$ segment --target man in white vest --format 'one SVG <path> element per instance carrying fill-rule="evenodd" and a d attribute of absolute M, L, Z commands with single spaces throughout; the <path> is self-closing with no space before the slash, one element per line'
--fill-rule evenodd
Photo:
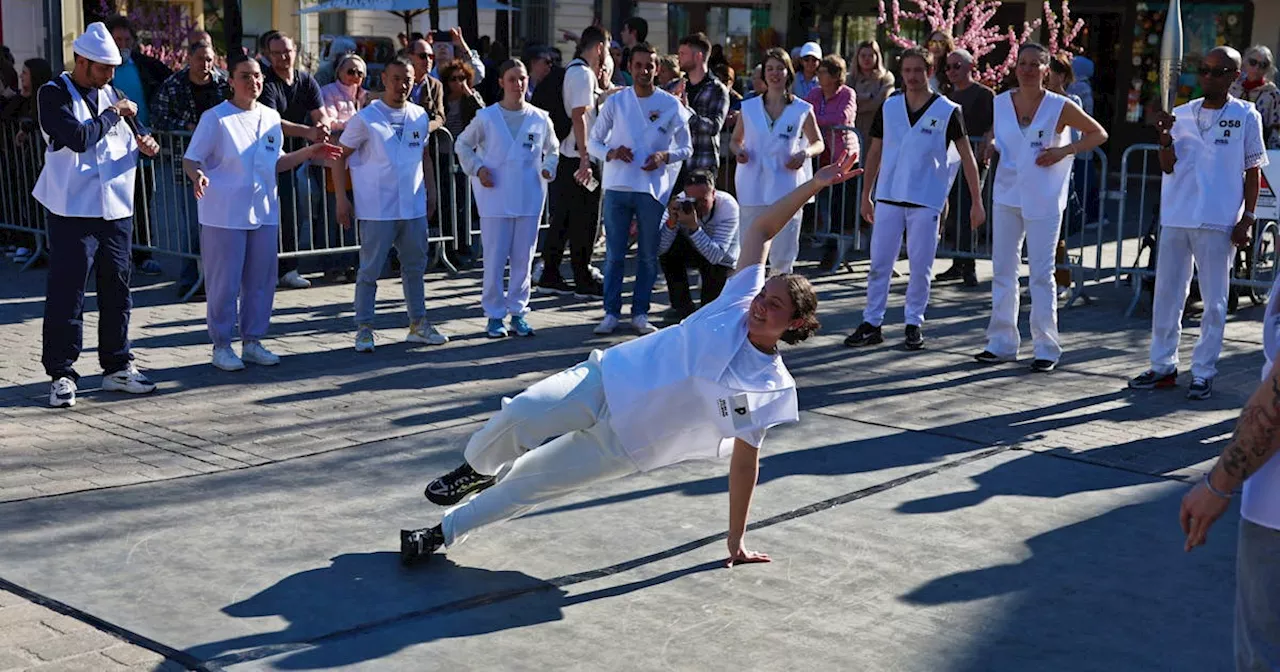
<path fill-rule="evenodd" d="M 967 135 L 960 106 L 930 89 L 931 53 L 919 48 L 909 48 L 898 57 L 906 93 L 894 95 L 877 111 L 870 130 L 871 138 L 862 193 L 862 210 L 873 225 L 870 251 L 871 263 L 867 281 L 867 303 L 862 324 L 844 341 L 847 346 L 858 347 L 883 343 L 881 324 L 885 314 L 890 281 L 905 231 L 910 269 L 905 308 L 905 346 L 909 351 L 924 348 L 924 338 L 921 330 L 928 301 L 938 240 L 939 218 L 951 187 L 948 154 L 959 153 L 971 199 L 970 226 L 976 229 L 986 221 L 977 166 Z M 876 196 L 872 205 L 873 184 Z"/>
<path fill-rule="evenodd" d="M 1184 549 L 1188 551 L 1206 542 L 1209 529 L 1226 511 L 1238 489 L 1243 487 L 1235 566 L 1236 572 L 1234 635 L 1235 669 L 1239 671 L 1268 671 L 1280 669 L 1280 564 L 1275 561 L 1280 555 L 1280 460 L 1273 459 L 1280 444 L 1275 437 L 1280 428 L 1280 368 L 1273 366 L 1280 353 L 1280 279 L 1271 290 L 1263 326 L 1264 356 L 1263 381 L 1250 398 L 1239 419 L 1234 434 L 1213 466 L 1182 500 L 1179 519 L 1186 538 Z"/>
<path fill-rule="evenodd" d="M 729 564 L 769 561 L 768 555 L 747 551 L 744 540 L 751 499 L 757 482 L 759 450 L 770 427 L 799 420 L 795 384 L 779 354 L 779 342 L 795 345 L 818 329 L 816 293 L 805 277 L 782 273 L 766 280 L 764 266 L 769 243 L 816 192 L 862 173 L 852 168 L 858 157 L 851 154 L 821 169 L 814 177 L 776 201 L 743 234 L 737 269 L 716 300 L 677 325 L 589 356 L 586 362 L 538 382 L 511 400 L 468 441 L 462 466 L 428 484 L 424 495 L 433 503 L 451 507 L 437 526 L 401 532 L 401 560 L 408 565 L 443 547 L 461 543 L 472 530 L 525 513 L 540 503 L 595 483 L 686 461 L 729 457 Z M 632 68 L 637 83 L 641 69 Z"/>
<path fill-rule="evenodd" d="M 688 126 L 690 111 L 674 96 L 655 87 L 656 53 L 646 42 L 632 46 L 629 67 L 635 85 L 606 99 L 588 142 L 590 154 L 604 164 L 604 189 L 603 217 L 606 233 L 606 257 L 604 273 L 604 318 L 594 330 L 596 334 L 611 334 L 617 327 L 621 318 L 624 265 L 632 220 L 637 222 L 637 271 L 631 306 L 631 325 L 641 336 L 657 330 L 648 320 L 651 293 L 659 271 L 658 254 L 661 222 L 682 163 L 692 155 L 692 141 Z"/>
<path fill-rule="evenodd" d="M 1229 47 L 1218 47 L 1210 51 L 1200 66 L 1199 80 L 1204 96 L 1160 115 L 1159 159 L 1162 171 L 1159 244 L 1157 254 L 1149 369 L 1128 382 L 1132 389 L 1175 388 L 1183 312 L 1195 268 L 1203 304 L 1200 333 L 1192 354 L 1191 381 L 1186 398 L 1196 400 L 1209 399 L 1222 345 L 1234 247 L 1247 247 L 1256 218 L 1254 211 L 1259 196 L 1261 167 L 1269 163 L 1263 141 L 1261 116 L 1253 105 L 1230 96 L 1228 90 L 1240 72 L 1240 53 Z"/>
<path fill-rule="evenodd" d="M 108 85 L 123 58 L 105 25 L 97 21 L 73 42 L 74 68 L 41 87 L 37 95 L 40 125 L 48 143 L 45 162 L 32 195 L 48 210 L 49 268 L 43 330 L 42 364 L 53 381 L 48 402 L 53 408 L 74 406 L 79 375 L 73 367 L 82 349 L 84 288 L 95 266 L 99 323 L 98 357 L 104 373 L 102 389 L 139 394 L 152 392 L 156 386 L 135 368 L 127 334 L 131 309 L 130 283 L 133 210 L 138 152 L 152 157 L 159 149 L 155 140 L 134 121 L 138 107 Z"/>
<path fill-rule="evenodd" d="M 423 163 L 430 160 L 427 151 L 430 117 L 423 107 L 408 101 L 415 69 L 408 60 L 400 57 L 387 64 L 382 74 L 384 94 L 347 122 L 340 139 L 346 164 L 350 169 L 361 247 L 354 302 L 356 329 L 355 349 L 359 352 L 373 352 L 375 346 L 373 328 L 377 282 L 390 250 L 395 247 L 401 264 L 402 285 L 410 323 L 406 342 L 441 346 L 449 340 L 426 319 L 424 275 L 427 263 L 427 216 L 428 188 Z M 352 227 L 352 204 L 346 195 L 346 174 L 340 167 L 333 171 L 339 223 L 345 228 Z"/>

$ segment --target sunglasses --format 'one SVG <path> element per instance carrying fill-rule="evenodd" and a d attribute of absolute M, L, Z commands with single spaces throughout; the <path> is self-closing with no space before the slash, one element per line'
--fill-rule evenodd
<path fill-rule="evenodd" d="M 1231 66 L 1222 66 L 1217 68 L 1213 68 L 1203 65 L 1198 69 L 1198 74 L 1202 77 L 1213 77 L 1218 78 L 1226 76 L 1235 71 L 1235 68 Z"/>
<path fill-rule="evenodd" d="M 360 77 L 364 77 L 365 73 L 359 69 L 355 68 L 351 68 L 346 70 L 346 74 L 350 76 Z"/>
<path fill-rule="evenodd" d="M 1249 58 L 1248 63 L 1249 65 L 1257 68 L 1261 68 L 1265 69 L 1270 67 L 1270 62 L 1265 60 L 1258 60 L 1254 58 Z"/>
<path fill-rule="evenodd" d="M 468 81 L 468 77 L 464 75 L 459 75 L 451 77 L 449 81 L 454 82 L 458 82 L 460 83 Z"/>

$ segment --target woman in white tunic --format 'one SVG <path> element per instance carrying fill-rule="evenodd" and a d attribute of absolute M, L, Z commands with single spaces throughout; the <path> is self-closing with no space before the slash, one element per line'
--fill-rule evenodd
<path fill-rule="evenodd" d="M 994 128 L 988 135 L 988 161 L 992 151 L 1000 153 L 993 193 L 993 279 L 992 314 L 987 332 L 988 344 L 975 358 L 984 364 L 1016 360 L 1020 344 L 1018 327 L 1019 299 L 1018 273 L 1024 238 L 1027 244 L 1032 305 L 1031 328 L 1035 351 L 1031 369 L 1040 373 L 1054 370 L 1061 355 L 1056 319 L 1055 252 L 1068 191 L 1073 155 L 1088 152 L 1107 140 L 1107 132 L 1075 103 L 1044 88 L 1050 53 L 1040 44 L 1022 44 L 1017 55 L 1017 88 L 997 96 L 994 102 Z M 1082 132 L 1080 140 L 1070 141 L 1070 128 Z"/>
<path fill-rule="evenodd" d="M 789 55 L 779 47 L 767 51 L 763 66 L 767 93 L 743 102 L 740 123 L 735 127 L 730 147 L 737 160 L 736 189 L 740 210 L 740 231 L 747 231 L 754 220 L 780 198 L 808 180 L 812 174 L 812 159 L 822 153 L 825 148 L 811 104 L 791 94 L 795 73 Z M 791 273 L 799 251 L 799 240 L 802 211 L 797 211 L 771 245 L 768 262 L 773 273 Z"/>
<path fill-rule="evenodd" d="M 264 84 L 259 62 L 247 57 L 231 65 L 232 99 L 207 111 L 200 119 L 183 160 L 184 170 L 193 185 L 201 228 L 201 255 L 205 276 L 208 327 L 213 344 L 213 366 L 228 371 L 244 369 L 244 361 L 267 366 L 278 364 L 280 358 L 260 344 L 268 329 L 277 279 L 277 258 L 280 214 L 276 185 L 276 173 L 288 171 L 307 160 L 337 159 L 339 148 L 329 144 L 317 144 L 285 155 L 279 113 L 256 102 Z M 243 356 L 231 349 L 238 314 Z"/>
<path fill-rule="evenodd" d="M 535 333 L 526 320 L 531 289 L 530 275 L 541 213 L 546 202 L 547 184 L 555 175 L 558 162 L 557 139 L 548 113 L 525 102 L 529 74 L 521 61 L 509 60 L 498 69 L 503 100 L 482 110 L 457 139 L 456 149 L 461 167 L 471 178 L 474 200 L 480 216 L 484 277 L 481 305 L 488 320 L 486 331 L 489 338 L 501 338 L 509 335 L 503 320 L 510 315 L 511 330 L 518 336 L 531 336 Z M 503 275 L 509 261 L 511 270 L 509 287 L 504 291 Z"/>
<path fill-rule="evenodd" d="M 744 538 L 751 498 L 757 481 L 759 448 L 769 427 L 799 420 L 795 384 L 778 353 L 778 341 L 794 345 L 818 330 L 816 293 L 805 278 L 790 273 L 765 280 L 763 264 L 771 240 L 817 191 L 857 176 L 855 154 L 822 168 L 815 177 L 780 198 L 745 231 L 736 273 L 716 300 L 679 324 L 592 355 L 585 362 L 537 383 L 510 401 L 468 441 L 463 465 L 427 485 L 426 498 L 439 505 L 455 505 L 473 492 L 479 494 L 445 512 L 440 525 L 401 532 L 401 560 L 407 564 L 461 541 L 474 529 L 522 514 L 542 502 L 595 483 L 690 460 L 731 456 L 729 480 L 729 563 L 769 561 L 768 556 L 746 550 Z M 501 480 L 493 476 L 509 466 Z"/>

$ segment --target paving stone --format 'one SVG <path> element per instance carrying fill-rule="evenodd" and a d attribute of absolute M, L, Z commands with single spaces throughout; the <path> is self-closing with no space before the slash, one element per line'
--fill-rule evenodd
<path fill-rule="evenodd" d="M 55 661 L 86 653 L 103 649 L 114 645 L 120 641 L 107 634 L 94 630 L 88 630 L 61 635 L 46 640 L 24 644 L 21 648 L 43 661 Z"/>

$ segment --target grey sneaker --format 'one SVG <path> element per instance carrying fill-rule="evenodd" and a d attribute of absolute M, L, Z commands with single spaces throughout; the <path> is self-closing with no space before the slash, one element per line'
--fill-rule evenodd
<path fill-rule="evenodd" d="M 355 340 L 354 348 L 357 352 L 368 353 L 374 352 L 375 348 L 375 339 L 372 327 L 368 325 L 361 325 L 358 330 Z"/>
<path fill-rule="evenodd" d="M 1198 377 L 1194 377 L 1185 398 L 1192 400 L 1202 400 L 1209 399 L 1212 394 L 1212 379 Z"/>

